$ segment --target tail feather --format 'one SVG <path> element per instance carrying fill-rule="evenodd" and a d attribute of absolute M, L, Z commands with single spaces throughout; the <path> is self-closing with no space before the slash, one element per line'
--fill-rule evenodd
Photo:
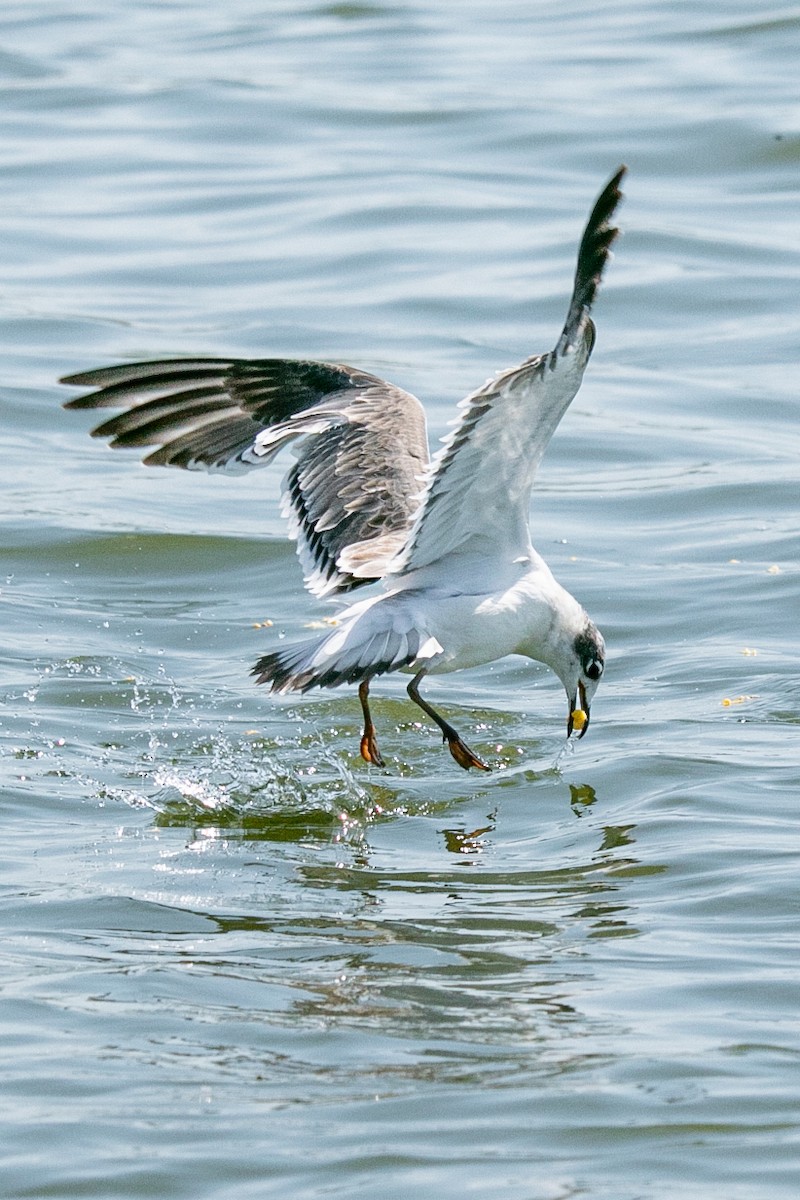
<path fill-rule="evenodd" d="M 424 645 L 420 633 L 414 629 L 402 632 L 392 628 L 380 630 L 371 635 L 368 630 L 362 633 L 354 626 L 338 629 L 322 637 L 304 641 L 264 655 L 257 661 L 251 672 L 258 684 L 270 684 L 272 693 L 284 693 L 292 691 L 306 692 L 315 687 L 325 688 L 354 683 L 404 667 L 418 659 L 421 646 L 429 658 L 441 648 L 430 639 Z"/>

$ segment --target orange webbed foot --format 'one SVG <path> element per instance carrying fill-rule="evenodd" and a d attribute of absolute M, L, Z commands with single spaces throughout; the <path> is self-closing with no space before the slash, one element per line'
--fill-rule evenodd
<path fill-rule="evenodd" d="M 366 762 L 379 767 L 384 767 L 385 763 L 378 748 L 377 741 L 374 730 L 365 730 L 360 743 L 360 752 L 362 757 Z"/>
<path fill-rule="evenodd" d="M 475 768 L 488 772 L 492 769 L 476 755 L 462 740 L 459 736 L 445 737 L 451 754 L 454 759 L 464 770 Z"/>

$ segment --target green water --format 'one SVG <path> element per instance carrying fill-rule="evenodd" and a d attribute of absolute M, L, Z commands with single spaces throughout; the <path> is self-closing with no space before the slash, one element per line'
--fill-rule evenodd
<path fill-rule="evenodd" d="M 798 414 L 800 148 L 796 80 L 800 19 L 792 9 L 735 4 L 393 4 L 32 3 L 0 14 L 4 380 L 0 395 L 0 920 L 0 1191 L 4 1197 L 222 1200 L 497 1196 L 507 1200 L 794 1199 L 800 1187 L 798 920 L 799 651 Z M 550 673 L 515 659 L 429 683 L 429 694 L 495 769 L 488 777 L 461 773 L 391 677 L 373 687 L 385 772 L 359 759 L 360 709 L 351 690 L 272 699 L 247 674 L 256 657 L 327 613 L 306 593 L 278 511 L 280 465 L 237 480 L 151 470 L 89 438 L 90 415 L 62 412 L 59 374 L 125 359 L 205 353 L 344 359 L 420 394 L 438 438 L 457 400 L 494 371 L 549 346 L 561 325 L 581 223 L 598 188 L 620 160 L 629 164 L 621 239 L 596 310 L 598 342 L 585 385 L 550 448 L 535 496 L 533 540 L 604 631 L 610 654 L 586 739 L 565 750 L 562 688 Z"/>

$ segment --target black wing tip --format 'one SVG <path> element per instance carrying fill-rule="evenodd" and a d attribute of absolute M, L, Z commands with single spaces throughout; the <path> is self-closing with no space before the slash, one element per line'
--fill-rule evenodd
<path fill-rule="evenodd" d="M 627 172 L 627 166 L 622 164 L 607 183 L 595 202 L 584 232 L 579 249 L 576 277 L 576 290 L 588 292 L 583 306 L 590 307 L 595 295 L 613 243 L 620 234 L 618 227 L 610 225 L 610 221 L 623 197 L 620 185 Z"/>
<path fill-rule="evenodd" d="M 67 410 L 78 410 L 91 409 L 103 406 L 102 402 L 98 402 L 99 392 L 95 391 L 79 396 L 75 397 L 62 403 L 62 407 Z M 91 383 L 84 383 L 79 376 L 69 376 L 57 380 L 61 384 L 66 384 L 70 386 L 92 386 Z"/>
<path fill-rule="evenodd" d="M 589 314 L 596 298 L 605 266 L 610 256 L 611 247 L 621 231 L 609 222 L 623 197 L 620 185 L 627 171 L 627 165 L 621 164 L 606 184 L 595 202 L 585 227 L 579 247 L 572 299 L 563 331 L 555 353 L 563 353 L 575 344 L 582 330 L 588 330 L 588 350 L 591 354 L 594 336 Z"/>
<path fill-rule="evenodd" d="M 213 379 L 221 373 L 236 367 L 241 360 L 199 357 L 182 357 L 133 361 L 71 373 L 58 378 L 58 383 L 66 386 L 96 389 L 89 393 L 63 402 L 63 408 L 72 410 L 105 407 L 130 407 L 131 395 L 142 389 L 154 389 L 162 385 L 179 383 L 182 379 L 200 381 Z"/>
<path fill-rule="evenodd" d="M 608 181 L 599 198 L 600 201 L 609 193 L 613 194 L 613 207 L 617 204 L 622 195 L 620 188 L 621 183 L 628 171 L 628 165 L 622 162 Z"/>
<path fill-rule="evenodd" d="M 69 386 L 92 386 L 92 381 L 93 371 L 83 371 L 65 375 L 58 378 L 57 383 Z"/>
<path fill-rule="evenodd" d="M 597 198 L 588 222 L 588 227 L 606 225 L 624 195 L 621 189 L 621 184 L 628 171 L 627 164 L 621 164 L 608 181 Z"/>
<path fill-rule="evenodd" d="M 106 367 L 92 368 L 69 374 L 59 377 L 57 382 L 62 385 L 85 387 L 104 388 L 113 381 L 126 376 L 135 379 L 137 371 L 144 367 L 162 367 L 166 365 L 171 365 L 174 360 L 154 360 L 119 364 Z M 92 400 L 92 397 L 80 397 L 65 403 L 64 407 L 80 407 L 83 401 Z"/>

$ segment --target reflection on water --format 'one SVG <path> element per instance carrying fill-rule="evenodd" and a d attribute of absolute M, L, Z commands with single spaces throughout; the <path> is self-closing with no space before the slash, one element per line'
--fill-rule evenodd
<path fill-rule="evenodd" d="M 490 824 L 468 831 L 464 828 L 442 829 L 442 833 L 446 850 L 454 854 L 463 856 L 464 861 L 476 862 L 478 857 L 485 849 L 489 843 L 485 836 L 493 831 L 495 827 L 494 819 Z"/>
<path fill-rule="evenodd" d="M 584 784 L 579 785 L 569 784 L 572 810 L 577 818 L 583 815 L 583 811 L 595 803 L 597 798 L 594 790 L 590 785 Z"/>

